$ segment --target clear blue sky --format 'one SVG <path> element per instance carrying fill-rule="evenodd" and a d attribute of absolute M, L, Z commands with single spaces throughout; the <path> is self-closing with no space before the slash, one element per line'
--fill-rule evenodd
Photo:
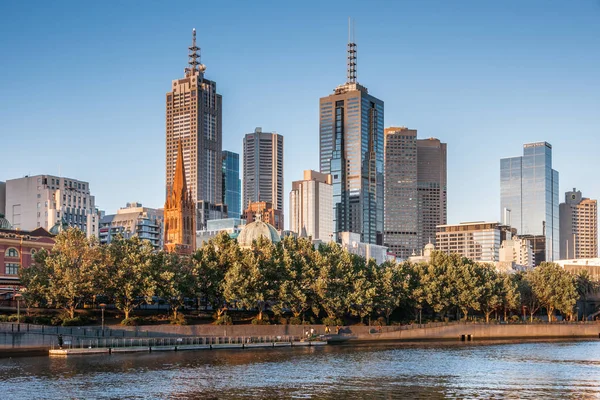
<path fill-rule="evenodd" d="M 165 94 L 173 80 L 183 75 L 192 28 L 196 28 L 208 79 L 215 80 L 223 98 L 223 149 L 240 152 L 244 134 L 259 126 L 285 136 L 285 203 L 293 180 L 301 179 L 303 169 L 318 169 L 318 100 L 345 81 L 345 52 L 348 16 L 355 17 L 358 48 L 358 80 L 385 103 L 385 124 L 417 129 L 420 137 L 436 137 L 448 143 L 449 222 L 499 219 L 499 158 L 522 155 L 522 143 L 545 140 L 553 144 L 554 166 L 560 173 L 561 201 L 565 190 L 580 188 L 587 197 L 600 198 L 599 158 L 600 94 L 600 2 L 593 0 L 464 1 L 424 0 L 418 1 L 186 2 L 132 1 L 80 2 L 5 1 L 0 4 L 0 181 L 38 173 L 59 174 L 88 181 L 99 207 L 111 213 L 129 201 L 142 201 L 146 206 L 161 207 L 164 201 Z"/>

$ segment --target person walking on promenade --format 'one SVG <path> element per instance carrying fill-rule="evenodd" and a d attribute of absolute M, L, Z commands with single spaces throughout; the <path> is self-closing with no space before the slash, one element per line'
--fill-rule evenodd
<path fill-rule="evenodd" d="M 336 327 L 336 334 L 340 335 L 339 334 L 340 330 L 340 326 L 338 324 Z"/>
<path fill-rule="evenodd" d="M 329 334 L 330 333 L 330 329 L 328 325 L 326 325 L 325 328 L 325 334 Z"/>
<path fill-rule="evenodd" d="M 58 345 L 61 350 L 64 342 L 63 341 L 63 339 L 62 334 L 58 334 L 57 341 L 58 339 Z"/>

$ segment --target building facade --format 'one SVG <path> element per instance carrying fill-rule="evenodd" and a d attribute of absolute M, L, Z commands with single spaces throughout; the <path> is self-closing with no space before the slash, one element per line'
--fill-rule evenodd
<path fill-rule="evenodd" d="M 166 95 L 166 193 L 170 192 L 174 183 L 174 174 L 176 167 L 178 144 L 181 143 L 183 150 L 184 167 L 192 197 L 195 203 L 202 201 L 213 205 L 222 204 L 222 97 L 217 92 L 216 83 L 205 78 L 206 67 L 200 63 L 199 48 L 196 44 L 196 33 L 194 28 L 192 44 L 189 48 L 189 59 L 184 78 L 172 81 L 171 89 Z M 196 229 L 201 229 L 205 218 L 199 217 L 195 219 L 199 225 Z"/>
<path fill-rule="evenodd" d="M 384 208 L 384 242 L 391 252 L 401 259 L 408 259 L 412 253 L 423 248 L 421 243 L 422 231 L 419 226 L 417 167 L 417 131 L 403 127 L 391 127 L 385 129 L 385 152 L 384 159 L 385 163 Z"/>
<path fill-rule="evenodd" d="M 552 146 L 546 142 L 524 144 L 523 156 L 500 159 L 501 197 L 501 213 L 504 223 L 517 229 L 519 235 L 545 235 L 545 261 L 551 261 L 558 260 L 560 251 L 559 230 L 559 202 L 558 198 L 559 180 L 559 173 L 552 168 Z"/>
<path fill-rule="evenodd" d="M 184 166 L 183 151 L 181 143 L 178 146 L 178 153 L 173 183 L 166 199 L 164 210 L 164 219 L 165 223 L 164 234 L 164 246 L 166 251 L 173 252 L 184 255 L 189 255 L 194 252 L 196 244 L 196 206 L 191 191 L 187 186 Z"/>
<path fill-rule="evenodd" d="M 109 244 L 116 235 L 120 235 L 125 238 L 129 238 L 136 236 L 143 240 L 148 240 L 156 250 L 164 248 L 164 210 L 143 207 L 141 203 L 132 202 L 117 211 L 117 214 L 107 215 L 103 216 L 100 221 L 99 236 L 99 240 L 101 244 Z"/>
<path fill-rule="evenodd" d="M 0 182 L 0 214 L 5 214 L 6 212 L 6 207 L 5 209 L 6 201 L 6 183 L 4 182 Z"/>
<path fill-rule="evenodd" d="M 510 227 L 497 222 L 482 222 L 467 222 L 454 225 L 444 225 L 438 226 L 438 231 L 436 235 L 436 246 L 437 250 L 450 254 L 456 253 L 477 262 L 487 262 L 494 263 L 499 261 L 499 252 L 502 242 L 506 240 L 510 240 L 517 231 Z"/>
<path fill-rule="evenodd" d="M 565 259 L 594 258 L 598 257 L 598 225 L 597 200 L 582 197 L 582 193 L 574 188 L 572 192 L 566 192 L 565 197 L 565 202 L 559 205 L 560 227 L 560 258 Z"/>
<path fill-rule="evenodd" d="M 254 132 L 246 135 L 243 142 L 243 184 L 244 188 L 243 192 L 244 200 L 242 206 L 245 210 L 250 203 L 259 202 L 269 202 L 273 204 L 274 209 L 278 210 L 283 214 L 284 160 L 284 143 L 283 136 L 274 132 L 262 132 L 262 128 L 258 127 Z"/>
<path fill-rule="evenodd" d="M 437 225 L 443 225 L 447 223 L 447 145 L 439 140 L 434 138 L 417 140 L 417 190 L 419 238 L 419 243 L 422 248 L 428 243 L 436 241 Z"/>
<path fill-rule="evenodd" d="M 84 232 L 89 237 L 98 235 L 100 215 L 95 205 L 95 198 L 91 195 L 89 183 L 70 178 L 47 175 L 36 175 L 6 181 L 6 211 L 5 215 L 15 229 L 31 231 L 39 227 L 50 231 L 57 226 L 68 226 L 78 228 Z"/>
<path fill-rule="evenodd" d="M 384 102 L 369 94 L 367 88 L 357 83 L 356 64 L 356 44 L 351 41 L 348 45 L 348 70 L 346 83 L 335 88 L 334 93 L 320 99 L 320 172 L 332 175 L 333 199 L 334 240 L 340 242 L 340 232 L 352 232 L 361 235 L 361 242 L 375 244 L 383 244 L 384 213 Z"/>
<path fill-rule="evenodd" d="M 245 220 L 237 218 L 228 218 L 226 219 L 215 219 L 208 221 L 206 230 L 196 232 L 196 247 L 199 248 L 205 243 L 214 238 L 219 234 L 225 231 L 231 238 L 236 239 L 243 228 L 246 222 Z"/>
<path fill-rule="evenodd" d="M 499 267 L 504 270 L 525 270 L 533 268 L 535 264 L 534 256 L 531 244 L 528 239 L 523 239 L 515 237 L 502 241 L 499 253 Z"/>
<path fill-rule="evenodd" d="M 256 202 L 250 203 L 245 211 L 243 216 L 247 225 L 253 222 L 259 220 L 259 214 L 260 216 L 260 220 L 275 227 L 276 230 L 283 231 L 284 227 L 283 213 L 280 210 L 276 209 L 272 203 L 262 201 L 264 202 Z"/>
<path fill-rule="evenodd" d="M 310 237 L 314 240 L 319 240 L 327 242 L 332 240 L 333 232 L 333 206 L 332 202 L 333 196 L 332 179 L 331 175 L 325 174 L 310 170 L 304 170 L 304 180 L 293 182 L 290 194 L 289 210 L 290 218 L 290 231 L 295 233 L 298 237 Z"/>
<path fill-rule="evenodd" d="M 54 236 L 46 230 L 42 228 L 37 228 L 31 231 L 17 230 L 3 224 L 0 216 L 0 249 L 0 292 L 9 290 L 12 291 L 14 287 L 20 284 L 18 273 L 21 268 L 28 268 L 33 262 L 33 257 L 36 252 L 43 249 L 50 251 L 54 245 Z"/>
<path fill-rule="evenodd" d="M 225 150 L 222 152 L 223 196 L 222 203 L 227 206 L 227 215 L 231 218 L 240 218 L 241 214 L 241 186 L 240 173 L 239 154 Z"/>
<path fill-rule="evenodd" d="M 340 239 L 339 243 L 343 249 L 344 249 L 350 253 L 363 257 L 367 260 L 374 259 L 377 265 L 381 265 L 382 263 L 391 259 L 388 255 L 386 246 L 378 245 L 370 243 L 365 243 L 360 241 L 360 234 L 349 232 L 343 232 L 339 234 Z"/>

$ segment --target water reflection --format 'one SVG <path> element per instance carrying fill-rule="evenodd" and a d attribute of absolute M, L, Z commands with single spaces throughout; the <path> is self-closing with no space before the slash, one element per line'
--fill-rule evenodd
<path fill-rule="evenodd" d="M 56 399 L 71 398 L 129 399 L 162 398 L 186 399 L 297 398 L 341 399 L 356 398 L 531 398 L 600 398 L 600 342 L 581 341 L 568 343 L 553 342 L 539 343 L 478 345 L 474 344 L 438 345 L 329 346 L 316 348 L 232 350 L 86 356 L 62 358 L 46 357 L 3 359 L 0 365 L 0 385 L 3 397 Z"/>

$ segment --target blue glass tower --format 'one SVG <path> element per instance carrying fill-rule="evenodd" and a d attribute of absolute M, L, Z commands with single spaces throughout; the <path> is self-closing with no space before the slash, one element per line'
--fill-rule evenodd
<path fill-rule="evenodd" d="M 503 222 L 517 229 L 519 235 L 545 236 L 545 261 L 551 261 L 558 260 L 560 251 L 559 230 L 559 175 L 557 171 L 552 169 L 552 146 L 546 142 L 524 144 L 523 156 L 501 159 L 501 210 L 503 217 Z"/>
<path fill-rule="evenodd" d="M 337 241 L 341 232 L 350 232 L 359 233 L 363 242 L 375 244 L 383 244 L 383 226 L 384 218 L 383 207 L 384 127 L 384 102 L 368 93 L 368 89 L 356 82 L 356 44 L 351 42 L 348 45 L 348 78 L 346 83 L 337 87 L 332 95 L 320 99 L 320 172 L 331 174 L 333 179 L 334 234 Z"/>
<path fill-rule="evenodd" d="M 228 206 L 228 218 L 240 218 L 241 212 L 241 184 L 239 168 L 239 154 L 223 150 L 222 155 L 223 195 L 223 203 Z"/>

